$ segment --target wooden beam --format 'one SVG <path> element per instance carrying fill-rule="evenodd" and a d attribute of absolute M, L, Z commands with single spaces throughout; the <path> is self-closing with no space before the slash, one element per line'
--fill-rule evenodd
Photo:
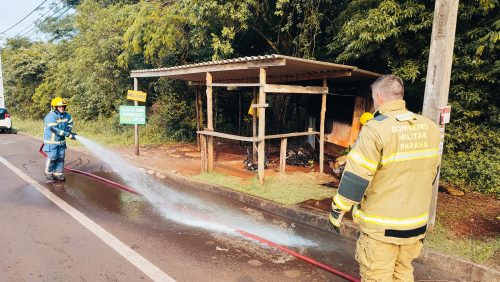
<path fill-rule="evenodd" d="M 269 107 L 269 104 L 265 103 L 267 104 L 252 104 L 251 107 L 254 108 L 265 108 Z"/>
<path fill-rule="evenodd" d="M 324 94 L 328 93 L 328 87 L 308 86 L 287 85 L 267 84 L 264 87 L 264 92 L 269 93 L 273 93 L 296 94 Z"/>
<path fill-rule="evenodd" d="M 268 83 L 278 83 L 300 81 L 326 79 L 345 77 L 351 77 L 353 70 L 335 70 L 337 71 L 320 72 L 316 72 L 304 73 L 295 75 L 281 76 L 270 76 L 268 79 Z"/>
<path fill-rule="evenodd" d="M 312 131 L 310 132 L 301 132 L 287 133 L 281 134 L 269 135 L 265 136 L 265 139 L 276 139 L 294 137 L 306 136 L 313 135 L 317 135 L 321 133 L 316 131 Z"/>
<path fill-rule="evenodd" d="M 209 71 L 206 74 L 206 85 L 207 103 L 207 130 L 212 131 L 214 130 L 213 123 L 213 109 L 212 102 L 213 104 L 212 91 L 213 91 L 212 86 L 212 75 Z M 209 135 L 207 142 L 207 156 L 208 170 L 209 172 L 213 171 L 214 165 L 214 146 L 213 137 Z"/>
<path fill-rule="evenodd" d="M 323 93 L 322 97 L 320 127 L 320 141 L 319 164 L 319 172 L 322 173 L 324 172 L 324 152 L 325 132 L 324 134 L 325 128 L 325 119 L 326 107 L 327 95 Z M 324 87 L 328 89 L 327 80 L 328 79 L 323 79 L 323 87 Z"/>
<path fill-rule="evenodd" d="M 286 60 L 282 58 L 277 58 L 273 59 L 259 61 L 255 61 L 231 62 L 214 65 L 207 64 L 207 65 L 196 64 L 171 68 L 151 70 L 139 71 L 135 71 L 131 72 L 130 76 L 134 78 L 145 77 L 164 77 L 184 75 L 188 74 L 211 73 L 225 71 L 235 71 L 242 70 L 263 68 L 277 66 L 282 66 L 286 65 Z"/>
<path fill-rule="evenodd" d="M 200 142 L 201 152 L 200 156 L 201 162 L 201 171 L 204 173 L 208 172 L 207 151 L 207 136 L 202 134 L 199 134 L 200 138 Z"/>
<path fill-rule="evenodd" d="M 304 81 L 326 79 L 340 78 L 347 77 L 351 77 L 353 70 L 335 70 L 337 71 L 319 72 L 312 72 L 293 75 L 273 76 L 269 76 L 265 79 L 267 83 L 280 83 L 300 81 Z M 259 79 L 256 75 L 255 77 L 248 77 L 237 79 L 216 79 L 217 84 L 245 84 L 249 86 L 255 84 L 259 85 L 258 83 Z M 189 81 L 193 85 L 205 85 L 206 81 Z"/>
<path fill-rule="evenodd" d="M 261 85 L 258 83 L 212 83 L 212 86 L 215 87 L 258 87 Z"/>
<path fill-rule="evenodd" d="M 258 177 L 260 184 L 264 184 L 264 178 L 265 156 L 265 121 L 266 123 L 265 112 L 266 108 L 258 108 L 258 113 L 259 119 L 258 126 L 259 124 L 258 131 L 259 144 L 258 147 Z M 266 68 L 260 68 L 259 77 L 259 81 L 260 85 L 259 90 L 259 98 L 258 100 L 260 104 L 266 104 L 266 94 L 265 90 L 266 82 Z"/>
<path fill-rule="evenodd" d="M 197 134 L 208 136 L 210 137 L 208 138 L 217 137 L 222 138 L 247 142 L 256 142 L 258 141 L 258 137 L 249 137 L 236 135 L 218 132 L 206 130 L 202 130 L 204 131 L 197 131 Z"/>
<path fill-rule="evenodd" d="M 199 100 L 200 98 L 199 87 L 197 86 L 194 87 L 195 93 L 195 100 L 196 118 L 196 130 L 199 131 L 201 130 L 200 117 L 200 107 Z M 197 150 L 200 151 L 201 151 L 201 145 L 200 136 L 201 135 L 197 134 Z"/>
<path fill-rule="evenodd" d="M 254 115 L 252 115 L 252 136 L 255 138 L 257 138 L 257 113 L 256 115 L 254 111 Z M 252 161 L 256 162 L 257 146 L 256 142 L 253 142 L 252 147 Z M 253 96 L 252 103 L 258 103 L 258 100 L 256 92 L 256 88 L 254 88 L 253 91 Z"/>
<path fill-rule="evenodd" d="M 284 173 L 285 171 L 286 164 L 287 148 L 287 138 L 281 138 L 280 153 L 280 165 L 279 170 Z"/>

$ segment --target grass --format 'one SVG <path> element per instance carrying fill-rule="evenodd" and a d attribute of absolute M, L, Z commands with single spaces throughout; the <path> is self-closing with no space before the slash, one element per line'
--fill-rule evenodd
<path fill-rule="evenodd" d="M 311 199 L 325 199 L 334 195 L 334 190 L 317 184 L 313 175 L 309 174 L 291 175 L 280 175 L 272 177 L 267 177 L 264 185 L 260 185 L 256 178 L 245 182 L 239 178 L 225 175 L 216 172 L 204 173 L 192 177 L 203 182 L 223 186 L 241 192 L 277 202 L 281 204 L 290 205 L 296 204 Z"/>
<path fill-rule="evenodd" d="M 77 134 L 83 136 L 110 147 L 129 146 L 134 145 L 134 138 L 133 125 L 120 125 L 115 119 L 102 119 L 94 121 L 75 121 L 74 130 Z M 15 131 L 42 138 L 44 125 L 42 120 L 21 119 L 16 118 L 13 123 Z M 172 142 L 166 138 L 165 138 L 155 129 L 147 125 L 145 126 L 139 126 L 140 145 L 149 145 Z M 82 145 L 78 142 L 73 142 L 69 141 L 67 145 L 78 147 Z"/>
<path fill-rule="evenodd" d="M 264 185 L 260 186 L 256 178 L 249 183 L 244 181 L 240 178 L 215 172 L 211 173 L 203 173 L 192 178 L 207 183 L 222 186 L 241 192 L 277 202 L 281 204 L 290 205 L 296 204 L 311 199 L 319 200 L 331 197 L 335 194 L 335 190 L 329 189 L 317 184 L 314 180 L 313 176 L 301 174 L 299 175 L 279 175 L 275 177 L 268 177 Z M 454 235 L 453 231 L 447 228 L 440 223 L 438 217 L 434 231 L 429 233 L 425 240 L 425 246 L 430 249 L 443 253 L 463 258 L 478 263 L 484 263 L 493 257 L 496 252 L 500 251 L 500 237 L 484 239 L 480 239 L 469 237 L 462 237 Z"/>
<path fill-rule="evenodd" d="M 448 229 L 440 223 L 438 217 L 434 230 L 428 234 L 425 240 L 425 246 L 431 249 L 439 252 L 456 256 L 478 263 L 484 263 L 493 257 L 496 252 L 500 251 L 500 237 L 498 236 L 495 238 L 480 239 L 469 237 L 456 236 L 452 231 Z"/>

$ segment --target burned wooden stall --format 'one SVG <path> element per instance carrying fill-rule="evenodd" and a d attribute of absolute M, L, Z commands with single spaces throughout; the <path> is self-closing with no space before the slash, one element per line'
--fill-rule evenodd
<path fill-rule="evenodd" d="M 363 70 L 350 66 L 280 55 L 265 55 L 199 63 L 166 68 L 132 71 L 131 75 L 136 85 L 139 78 L 163 77 L 188 81 L 193 85 L 206 86 L 206 127 L 202 130 L 198 130 L 201 147 L 201 163 L 203 171 L 212 171 L 214 167 L 214 138 L 223 138 L 256 144 L 257 151 L 258 177 L 262 184 L 264 180 L 265 152 L 265 141 L 271 139 L 281 139 L 280 158 L 280 169 L 285 170 L 287 138 L 301 136 L 314 136 L 319 135 L 319 168 L 322 173 L 324 169 L 325 122 L 325 115 L 327 111 L 327 96 L 335 86 L 336 81 L 371 81 L 380 75 L 375 73 Z M 277 95 L 286 94 L 319 96 L 319 131 L 311 130 L 270 135 L 266 135 L 266 110 L 268 106 L 266 98 L 268 94 Z M 253 114 L 253 136 L 243 136 L 215 131 L 213 115 L 213 91 L 214 87 L 239 88 L 255 88 L 252 107 L 257 110 L 257 117 Z M 196 104 L 198 111 L 198 115 L 201 115 L 201 101 L 197 100 Z M 333 135 L 341 133 L 337 131 L 331 131 Z M 335 111 L 333 106 L 329 111 Z M 334 137 L 330 138 L 335 141 Z"/>

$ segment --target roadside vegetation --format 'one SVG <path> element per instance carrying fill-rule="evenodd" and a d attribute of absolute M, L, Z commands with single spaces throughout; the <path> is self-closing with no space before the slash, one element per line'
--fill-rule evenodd
<path fill-rule="evenodd" d="M 494 258 L 497 253 L 500 252 L 500 237 L 480 238 L 472 236 L 458 236 L 451 230 L 443 225 L 440 221 L 440 216 L 438 212 L 436 224 L 434 230 L 427 235 L 423 244 L 430 249 L 446 254 L 448 254 L 463 258 L 478 263 L 487 263 Z M 493 267 L 497 268 L 496 262 L 492 260 Z"/>
<path fill-rule="evenodd" d="M 133 88 L 133 81 L 129 77 L 131 70 L 166 67 L 235 57 L 260 55 L 273 53 L 347 64 L 381 73 L 394 73 L 402 77 L 406 84 L 406 98 L 409 109 L 418 112 L 422 108 L 433 15 L 435 1 L 385 0 L 336 1 L 332 0 L 250 0 L 230 1 L 210 0 L 148 1 L 126 0 L 61 0 L 76 11 L 64 17 L 38 23 L 49 40 L 42 42 L 23 37 L 9 38 L 2 50 L 4 85 L 7 107 L 13 114 L 15 129 L 40 137 L 43 126 L 41 120 L 50 108 L 50 100 L 56 96 L 67 98 L 70 104 L 68 110 L 75 118 L 75 132 L 109 146 L 130 146 L 133 142 L 133 126 L 119 124 L 117 114 L 119 105 L 131 104 L 126 99 L 126 91 Z M 461 0 L 459 9 L 449 99 L 452 107 L 451 122 L 446 128 L 441 181 L 461 189 L 500 197 L 500 96 L 498 92 L 500 73 L 499 53 L 500 9 L 498 0 Z M 142 79 L 138 89 L 147 92 L 147 125 L 140 127 L 141 145 L 175 142 L 192 142 L 196 137 L 196 117 L 194 88 L 182 82 L 163 79 Z M 198 175 L 196 179 L 288 204 L 310 199 L 332 196 L 330 190 L 304 179 L 290 177 L 270 179 L 262 190 L 253 180 L 246 182 L 216 173 Z M 458 237 L 438 222 L 436 230 L 426 242 L 432 248 L 482 262 L 499 250 L 499 239 L 482 239 Z M 271 132 L 284 132 L 303 122 L 297 117 L 304 113 L 307 97 L 276 96 L 271 96 L 267 128 Z M 236 96 L 221 90 L 214 96 L 215 128 L 233 134 L 237 129 Z M 249 135 L 251 119 L 243 120 L 243 129 Z M 245 99 L 242 108 L 247 109 L 251 99 Z"/>
<path fill-rule="evenodd" d="M 70 100 L 70 110 L 79 122 L 83 120 L 101 124 L 102 133 L 130 134 L 116 129 L 116 124 L 108 122 L 116 117 L 119 105 L 126 104 L 126 89 L 132 89 L 131 70 L 172 66 L 234 57 L 275 53 L 348 64 L 383 73 L 394 73 L 403 77 L 407 85 L 406 94 L 409 108 L 419 112 L 422 106 L 434 1 L 393 0 L 361 1 L 276 0 L 262 1 L 249 0 L 235 1 L 197 0 L 163 1 L 103 0 L 60 0 L 74 8 L 75 13 L 41 22 L 38 27 L 50 38 L 47 42 L 35 41 L 23 37 L 9 38 L 3 50 L 4 74 L 7 107 L 17 116 L 24 119 L 41 117 L 48 111 L 51 97 L 61 96 Z M 498 0 L 460 0 L 450 94 L 450 102 L 452 106 L 452 121 L 447 127 L 441 180 L 465 190 L 500 195 L 500 102 L 498 92 L 499 67 L 498 60 L 500 23 L 497 16 L 500 12 Z M 140 89 L 148 93 L 148 122 L 154 122 L 161 138 L 151 137 L 153 142 L 165 140 L 192 141 L 196 125 L 193 88 L 184 83 L 159 79 L 141 80 Z M 270 105 L 281 105 L 270 108 L 269 131 L 286 131 L 304 109 L 300 108 L 304 101 L 296 101 L 289 97 L 270 97 Z M 227 94 L 216 106 L 216 127 L 231 133 L 237 123 L 234 106 L 237 101 Z M 251 101 L 244 101 L 244 108 Z M 215 96 L 226 94 L 222 91 Z"/>

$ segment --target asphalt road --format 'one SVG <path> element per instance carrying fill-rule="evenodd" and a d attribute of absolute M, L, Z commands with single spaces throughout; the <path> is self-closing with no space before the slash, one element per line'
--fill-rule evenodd
<path fill-rule="evenodd" d="M 142 197 L 118 190 L 81 175 L 66 173 L 67 181 L 63 184 L 55 184 L 46 181 L 43 174 L 44 160 L 38 151 L 41 141 L 27 136 L 0 134 L 0 281 L 141 281 L 173 279 L 179 281 L 340 281 L 344 280 L 284 253 L 247 239 L 202 228 L 182 224 L 164 217 Z M 314 242 L 316 246 L 296 246 L 291 248 L 356 277 L 358 269 L 353 256 L 355 245 L 353 241 L 285 219 L 222 197 L 195 190 L 176 183 L 165 181 L 164 185 L 182 192 L 211 206 L 215 206 L 230 214 L 241 214 L 241 226 L 235 226 L 244 229 L 247 220 L 285 230 L 298 237 Z M 66 156 L 67 165 L 113 179 L 120 179 L 93 156 L 70 150 Z M 460 280 L 451 273 L 426 265 L 416 264 L 416 280 Z M 224 224 L 224 215 L 216 219 Z"/>

